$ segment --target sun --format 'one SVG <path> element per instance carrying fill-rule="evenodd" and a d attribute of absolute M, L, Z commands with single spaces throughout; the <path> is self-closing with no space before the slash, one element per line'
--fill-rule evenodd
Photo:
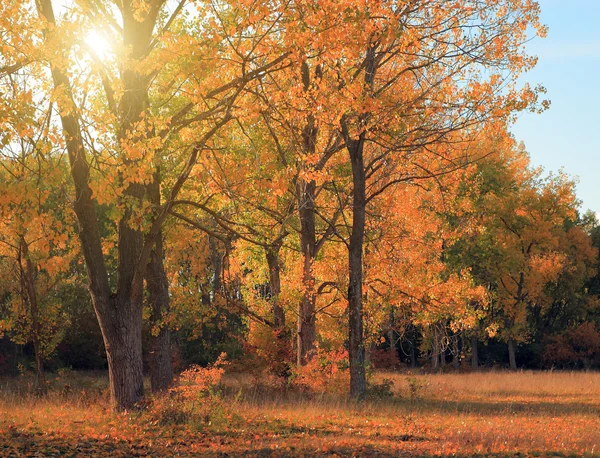
<path fill-rule="evenodd" d="M 102 33 L 97 30 L 92 29 L 86 36 L 84 40 L 85 42 L 91 49 L 100 60 L 104 61 L 108 59 L 112 52 L 112 46 Z"/>

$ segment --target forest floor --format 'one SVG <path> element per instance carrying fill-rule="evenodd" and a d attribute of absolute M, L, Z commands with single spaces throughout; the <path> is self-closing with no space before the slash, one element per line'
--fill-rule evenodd
<path fill-rule="evenodd" d="M 111 413 L 106 400 L 106 376 L 64 372 L 52 379 L 49 392 L 44 398 L 28 394 L 28 378 L 0 379 L 0 456 L 157 456 L 255 456 L 259 457 L 332 456 L 388 457 L 407 456 L 511 457 L 568 456 L 600 456 L 600 373 L 550 372 L 490 372 L 434 375 L 402 373 L 377 373 L 374 380 L 381 388 L 364 401 L 356 402 L 333 396 L 317 396 L 270 388 L 247 376 L 229 375 L 224 378 L 222 392 L 210 395 L 185 414 L 166 400 L 142 410 L 121 414 Z M 394 396 L 387 394 L 382 379 L 388 379 Z"/>

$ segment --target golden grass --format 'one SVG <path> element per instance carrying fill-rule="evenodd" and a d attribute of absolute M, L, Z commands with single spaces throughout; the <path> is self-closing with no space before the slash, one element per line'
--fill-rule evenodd
<path fill-rule="evenodd" d="M 101 392 L 104 381 L 90 383 L 85 394 L 74 388 L 64 395 L 59 388 L 44 399 L 10 393 L 4 389 L 0 403 L 0 456 L 28 456 L 84 456 L 105 454 L 111 456 L 268 456 L 600 456 L 600 373 L 538 372 L 487 372 L 483 373 L 429 375 L 378 373 L 374 378 L 376 383 L 384 379 L 393 380 L 394 397 L 354 402 L 339 396 L 307 396 L 256 385 L 250 377 L 231 375 L 224 380 L 227 394 L 217 402 L 218 418 L 210 422 L 163 426 L 152 420 L 146 412 L 136 412 L 124 415 L 111 414 Z"/>

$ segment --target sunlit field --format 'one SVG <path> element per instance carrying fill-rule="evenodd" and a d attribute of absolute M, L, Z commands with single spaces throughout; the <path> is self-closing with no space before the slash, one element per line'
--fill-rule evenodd
<path fill-rule="evenodd" d="M 112 413 L 106 401 L 107 380 L 103 376 L 66 372 L 56 377 L 46 398 L 27 393 L 28 379 L 3 379 L 0 407 L 0 456 L 86 456 L 98 454 L 109 456 L 467 456 L 598 456 L 600 444 L 600 372 L 491 372 L 456 374 L 376 373 L 369 399 L 360 402 L 350 401 L 340 395 L 310 395 L 289 389 L 273 387 L 243 374 L 227 374 L 211 395 L 195 401 L 185 415 L 172 405 L 159 400 L 144 406 L 139 410 L 121 414 Z"/>

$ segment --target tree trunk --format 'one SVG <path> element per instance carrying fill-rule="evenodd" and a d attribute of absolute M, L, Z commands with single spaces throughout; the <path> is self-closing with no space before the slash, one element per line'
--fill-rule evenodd
<path fill-rule="evenodd" d="M 298 310 L 297 353 L 297 365 L 304 365 L 310 358 L 315 348 L 316 338 L 316 330 L 315 309 L 316 305 L 315 280 L 312 269 L 316 248 L 315 213 L 314 203 L 316 186 L 314 181 L 308 182 L 298 180 L 297 188 L 298 196 L 298 204 L 300 219 L 300 244 L 303 257 L 303 293 Z"/>
<path fill-rule="evenodd" d="M 169 312 L 169 303 L 168 282 L 163 263 L 163 245 L 162 239 L 157 242 L 146 271 L 146 286 L 148 293 L 148 300 L 151 312 L 150 361 L 150 379 L 152 391 L 156 393 L 167 389 L 173 384 L 173 375 L 171 349 L 171 337 L 169 325 L 163 321 Z"/>
<path fill-rule="evenodd" d="M 417 364 L 416 346 L 415 342 L 416 338 L 414 334 L 414 328 L 412 332 L 412 337 L 409 342 L 410 348 L 410 367 L 412 368 L 416 368 Z"/>
<path fill-rule="evenodd" d="M 394 309 L 393 306 L 390 306 L 389 313 L 389 323 L 388 334 L 389 350 L 390 366 L 392 369 L 396 369 L 398 365 L 398 354 L 396 344 L 396 333 L 394 329 L 395 323 Z"/>
<path fill-rule="evenodd" d="M 315 312 L 316 304 L 315 279 L 312 269 L 315 258 L 317 254 L 315 201 L 316 195 L 316 183 L 313 179 L 308 181 L 298 177 L 296 185 L 300 226 L 300 246 L 303 257 L 303 296 L 300 302 L 298 312 L 297 351 L 297 365 L 303 365 L 309 360 L 316 346 L 316 319 Z M 316 144 L 318 133 L 318 127 L 313 115 L 309 113 L 301 135 L 303 152 L 307 155 L 314 155 L 316 151 Z M 312 82 L 309 64 L 304 60 L 301 67 L 303 88 L 306 92 L 310 90 Z M 317 65 L 315 77 L 320 77 L 321 71 Z M 308 170 L 314 170 L 315 165 L 307 165 Z"/>
<path fill-rule="evenodd" d="M 277 376 L 287 378 L 290 374 L 290 360 L 292 355 L 290 337 L 286 327 L 285 312 L 279 301 L 281 289 L 279 251 L 282 244 L 283 238 L 282 238 L 266 250 L 266 258 L 269 270 L 269 279 L 270 299 L 273 316 L 273 322 L 274 344 L 276 349 L 275 354 L 277 361 L 273 361 L 272 369 Z"/>
<path fill-rule="evenodd" d="M 278 245 L 266 250 L 266 258 L 269 271 L 269 278 L 270 300 L 272 308 L 275 331 L 279 334 L 285 334 L 285 313 L 279 301 L 279 297 L 281 290 L 280 271 L 279 250 L 282 245 Z"/>
<path fill-rule="evenodd" d="M 129 184 L 124 192 L 123 200 L 126 208 L 124 215 L 118 223 L 118 246 L 117 291 L 112 291 L 102 249 L 102 242 L 96 205 L 90 185 L 90 170 L 83 141 L 80 121 L 72 107 L 76 106 L 67 71 L 59 62 L 49 62 L 54 86 L 63 96 L 59 105 L 61 122 L 75 190 L 74 207 L 79 225 L 79 235 L 88 273 L 90 293 L 105 344 L 109 368 L 111 401 L 117 410 L 133 409 L 143 396 L 142 325 L 142 306 L 143 276 L 146 263 L 140 256 L 144 242 L 142 232 L 129 222 L 132 215 L 129 205 L 141 205 L 145 190 L 143 185 L 136 183 Z M 136 18 L 130 2 L 124 2 L 121 9 L 123 20 L 123 45 L 130 50 L 130 62 L 125 66 L 121 74 L 123 94 L 118 107 L 119 125 L 118 137 L 121 142 L 131 141 L 131 131 L 148 105 L 148 76 L 137 73 L 135 63 L 144 57 L 150 44 L 159 8 L 152 7 L 141 21 Z M 44 32 L 49 41 L 57 26 L 51 0 L 39 0 L 36 4 L 40 17 L 50 25 Z"/>
<path fill-rule="evenodd" d="M 353 180 L 353 204 L 352 227 L 349 246 L 349 273 L 348 296 L 349 320 L 349 353 L 350 375 L 350 396 L 361 399 L 366 393 L 365 353 L 363 333 L 363 293 L 362 289 L 363 283 L 363 251 L 366 208 L 366 179 L 363 154 L 365 134 L 363 132 L 357 140 L 351 139 L 349 135 L 345 135 L 346 144 L 351 160 Z"/>
<path fill-rule="evenodd" d="M 33 346 L 36 363 L 36 391 L 40 394 L 46 394 L 46 384 L 44 366 L 44 359 L 42 353 L 40 338 L 41 338 L 41 327 L 40 323 L 38 299 L 35 287 L 35 277 L 37 269 L 29 257 L 27 242 L 22 237 L 21 242 L 20 258 L 19 261 L 22 279 L 25 284 L 25 295 L 24 300 L 29 303 L 29 309 L 32 325 L 31 341 Z M 25 269 L 22 265 L 22 258 L 25 258 Z"/>
<path fill-rule="evenodd" d="M 151 325 L 149 362 L 151 389 L 155 393 L 167 390 L 173 384 L 173 374 L 171 348 L 171 335 L 169 326 L 165 321 L 170 309 L 169 286 L 164 266 L 164 251 L 162 230 L 151 253 L 145 276 L 148 295 L 148 301 L 151 311 Z M 154 175 L 154 181 L 146 186 L 147 195 L 155 210 L 160 207 L 160 174 L 158 170 Z"/>
<path fill-rule="evenodd" d="M 474 335 L 471 339 L 471 364 L 472 368 L 478 368 L 479 364 L 478 349 L 478 338 Z"/>
<path fill-rule="evenodd" d="M 111 401 L 117 410 L 129 410 L 135 408 L 142 399 L 144 391 L 143 384 L 142 335 L 142 307 L 138 304 L 130 302 L 117 302 L 116 297 L 111 303 L 105 304 L 95 303 L 95 309 L 104 311 L 99 314 L 99 321 L 103 336 L 108 361 Z"/>
<path fill-rule="evenodd" d="M 432 343 L 432 352 L 431 356 L 432 360 L 432 369 L 435 370 L 439 369 L 440 365 L 440 349 L 438 333 L 437 328 L 437 324 L 433 324 Z"/>
<path fill-rule="evenodd" d="M 511 370 L 515 370 L 517 369 L 516 356 L 516 344 L 513 338 L 509 338 L 508 343 L 509 361 L 509 365 Z"/>
<path fill-rule="evenodd" d="M 453 358 L 452 362 L 454 369 L 458 370 L 460 367 L 460 347 L 458 338 L 457 334 L 452 337 L 452 348 Z"/>

